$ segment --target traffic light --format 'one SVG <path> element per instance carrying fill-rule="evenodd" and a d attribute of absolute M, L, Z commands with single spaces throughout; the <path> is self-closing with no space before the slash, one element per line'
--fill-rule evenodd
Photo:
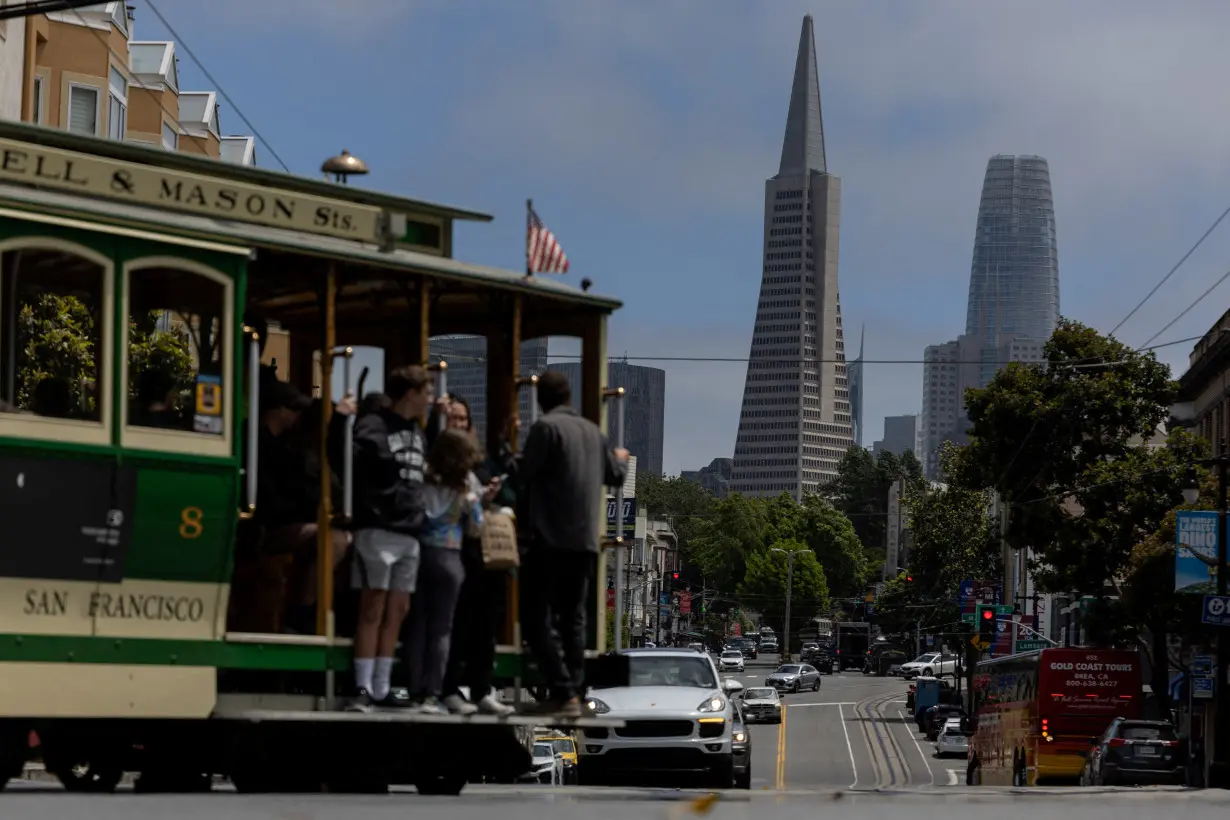
<path fill-rule="evenodd" d="M 674 572 L 673 574 L 672 572 L 672 579 L 674 580 L 678 580 L 680 576 L 678 572 Z"/>
<path fill-rule="evenodd" d="M 995 610 L 993 606 L 987 606 L 979 605 L 977 611 L 978 629 L 980 636 L 989 639 L 993 639 L 996 632 L 996 625 Z"/>
<path fill-rule="evenodd" d="M 912 575 L 907 574 L 905 579 L 908 583 L 912 583 L 913 579 Z"/>

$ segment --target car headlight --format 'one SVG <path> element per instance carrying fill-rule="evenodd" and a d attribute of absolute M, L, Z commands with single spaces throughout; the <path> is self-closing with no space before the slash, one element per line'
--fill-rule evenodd
<path fill-rule="evenodd" d="M 739 731 L 734 733 L 732 737 L 734 742 L 742 743 L 746 740 L 746 735 L 743 731 Z"/>
<path fill-rule="evenodd" d="M 697 711 L 706 713 L 713 712 L 719 712 L 724 711 L 726 704 L 726 700 L 720 696 L 714 695 L 708 698 L 697 707 Z"/>
<path fill-rule="evenodd" d="M 602 701 L 596 698 L 591 697 L 586 701 L 586 705 L 589 710 L 596 714 L 605 714 L 610 712 L 610 707 Z"/>

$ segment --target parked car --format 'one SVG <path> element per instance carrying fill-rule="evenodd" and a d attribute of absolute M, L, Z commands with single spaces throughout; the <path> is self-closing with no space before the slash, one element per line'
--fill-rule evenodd
<path fill-rule="evenodd" d="M 935 741 L 935 752 L 937 757 L 942 758 L 950 756 L 966 757 L 968 753 L 968 737 L 962 729 L 960 717 L 956 718 L 948 718 L 941 729 Z"/>
<path fill-rule="evenodd" d="M 762 722 L 781 723 L 783 705 L 777 690 L 771 686 L 748 688 L 744 691 L 741 704 L 745 722 Z"/>
<path fill-rule="evenodd" d="M 1186 781 L 1187 755 L 1186 744 L 1178 738 L 1173 725 L 1165 721 L 1116 718 L 1101 736 L 1091 741 L 1091 748 L 1081 778 L 1082 785 L 1134 785 L 1155 784 L 1184 785 Z"/>
<path fill-rule="evenodd" d="M 592 689 L 587 704 L 594 713 L 624 720 L 624 726 L 618 729 L 584 728 L 578 745 L 579 778 L 582 785 L 601 785 L 612 775 L 672 771 L 702 772 L 715 788 L 731 788 L 736 777 L 733 747 L 734 699 L 744 686 L 731 678 L 722 680 L 711 657 L 688 649 L 625 649 L 629 667 L 629 686 Z"/>
<path fill-rule="evenodd" d="M 719 670 L 722 672 L 734 671 L 741 672 L 745 671 L 745 663 L 743 653 L 737 649 L 726 649 L 722 653 L 719 659 Z"/>
<path fill-rule="evenodd" d="M 752 739 L 746 725 L 746 716 L 741 707 L 741 701 L 736 699 L 733 704 L 736 716 L 732 729 L 732 746 L 734 777 L 734 787 L 738 789 L 750 789 L 751 783 L 752 753 Z"/>
<path fill-rule="evenodd" d="M 797 693 L 803 689 L 818 691 L 821 684 L 819 672 L 809 664 L 785 664 L 766 677 L 764 685 L 782 691 Z"/>

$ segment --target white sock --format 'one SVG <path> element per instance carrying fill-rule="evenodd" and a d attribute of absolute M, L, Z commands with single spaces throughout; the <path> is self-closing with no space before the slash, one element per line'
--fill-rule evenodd
<path fill-rule="evenodd" d="M 363 689 L 371 693 L 373 685 L 373 672 L 374 660 L 371 658 L 354 658 L 354 669 L 355 685 L 357 689 Z"/>
<path fill-rule="evenodd" d="M 392 657 L 381 657 L 374 660 L 374 667 L 372 675 L 372 686 L 370 690 L 373 698 L 380 701 L 389 696 L 391 671 L 394 661 Z"/>

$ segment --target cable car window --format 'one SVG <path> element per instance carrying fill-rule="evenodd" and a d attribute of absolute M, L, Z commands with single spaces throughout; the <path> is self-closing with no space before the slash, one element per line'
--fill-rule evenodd
<path fill-rule="evenodd" d="M 106 436 L 103 423 L 108 416 L 108 380 L 110 315 L 110 268 L 88 252 L 61 241 L 30 239 L 28 247 L 5 251 L 0 258 L 0 414 L 26 416 L 22 421 L 52 421 L 61 423 L 47 429 L 46 438 L 72 437 L 71 428 L 83 425 L 98 426 L 98 434 Z"/>
<path fill-rule="evenodd" d="M 230 282 L 220 274 L 166 264 L 148 265 L 138 263 L 127 271 L 127 386 L 126 427 L 133 431 L 196 434 L 220 439 L 227 435 L 229 393 L 230 313 Z"/>

